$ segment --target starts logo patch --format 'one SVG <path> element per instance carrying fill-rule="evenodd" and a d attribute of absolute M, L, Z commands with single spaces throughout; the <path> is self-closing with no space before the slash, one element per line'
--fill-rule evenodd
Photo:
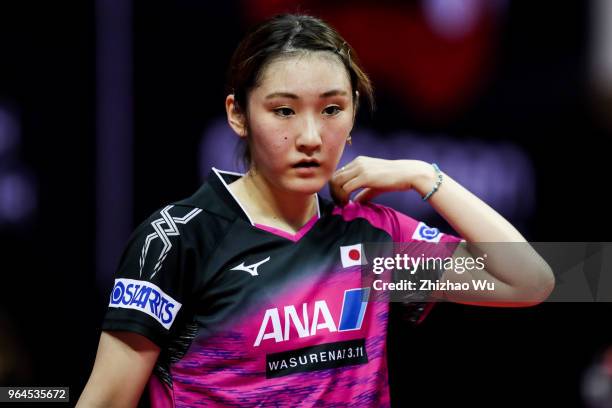
<path fill-rule="evenodd" d="M 137 310 L 147 314 L 160 323 L 164 328 L 169 329 L 182 305 L 171 297 L 163 292 L 159 287 L 149 282 L 130 279 L 116 279 L 113 289 L 111 293 L 109 307 Z"/>

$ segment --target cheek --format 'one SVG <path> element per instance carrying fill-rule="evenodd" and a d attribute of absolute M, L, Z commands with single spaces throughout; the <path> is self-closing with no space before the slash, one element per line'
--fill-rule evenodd
<path fill-rule="evenodd" d="M 291 148 L 289 133 L 287 129 L 277 124 L 273 124 L 264 122 L 259 122 L 259 123 L 251 125 L 252 135 L 251 144 L 252 142 L 252 150 L 259 152 L 268 160 L 274 160 L 281 154 Z M 272 157 L 267 157 L 268 155 L 272 155 Z"/>
<path fill-rule="evenodd" d="M 340 154 L 345 145 L 346 141 L 351 129 L 350 121 L 346 123 L 331 124 L 327 127 L 326 132 L 327 136 L 327 143 L 323 144 L 329 153 L 340 151 L 338 154 Z"/>
<path fill-rule="evenodd" d="M 340 139 L 332 144 L 328 144 L 326 154 L 327 159 L 326 163 L 326 167 L 329 167 L 330 171 L 334 171 L 337 166 L 344 151 L 345 145 L 344 138 L 337 138 Z"/>

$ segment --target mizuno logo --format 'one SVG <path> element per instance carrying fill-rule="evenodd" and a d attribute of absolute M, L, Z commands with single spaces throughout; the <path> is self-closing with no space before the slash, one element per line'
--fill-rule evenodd
<path fill-rule="evenodd" d="M 247 272 L 253 276 L 258 276 L 257 268 L 262 264 L 270 260 L 270 257 L 268 257 L 263 260 L 251 265 L 245 265 L 243 261 L 240 265 L 236 266 L 229 270 L 243 271 Z"/>

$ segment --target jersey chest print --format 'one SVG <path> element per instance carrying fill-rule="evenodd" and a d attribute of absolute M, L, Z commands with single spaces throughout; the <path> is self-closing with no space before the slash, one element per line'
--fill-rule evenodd
<path fill-rule="evenodd" d="M 349 406 L 389 406 L 386 349 L 389 303 L 372 300 L 370 289 L 362 282 L 361 266 L 369 262 L 364 243 L 390 243 L 396 240 L 420 240 L 434 242 L 454 242 L 459 240 L 384 206 L 350 204 L 342 209 L 317 196 L 318 215 L 296 235 L 276 233 L 272 228 L 256 226 L 227 186 L 241 175 L 213 169 L 206 183 L 191 197 L 168 206 L 155 213 L 135 231 L 121 261 L 103 325 L 104 330 L 125 330 L 140 333 L 160 345 L 161 353 L 149 384 L 152 405 L 184 407 L 211 406 Z"/>

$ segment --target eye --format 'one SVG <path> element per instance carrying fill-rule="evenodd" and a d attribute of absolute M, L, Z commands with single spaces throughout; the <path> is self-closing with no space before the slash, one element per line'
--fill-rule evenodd
<path fill-rule="evenodd" d="M 291 116 L 292 113 L 294 113 L 292 109 L 287 107 L 282 107 L 274 109 L 274 112 L 279 116 L 283 117 L 287 117 Z"/>
<path fill-rule="evenodd" d="M 333 106 L 329 106 L 324 109 L 324 112 L 330 116 L 333 116 L 337 114 L 343 110 L 338 106 L 334 105 Z"/>

